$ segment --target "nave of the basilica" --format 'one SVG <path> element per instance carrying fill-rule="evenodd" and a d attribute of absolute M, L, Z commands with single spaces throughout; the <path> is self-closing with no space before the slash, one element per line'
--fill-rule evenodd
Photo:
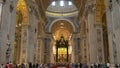
<path fill-rule="evenodd" d="M 83 68 L 87 68 L 93 65 L 104 65 L 108 66 L 112 68 L 117 68 L 117 66 L 120 66 L 120 0 L 0 0 L 0 65 L 3 64 L 10 63 L 19 65 L 22 64 L 29 64 L 27 63 L 36 64 L 40 64 L 65 65 L 69 64 L 74 65 L 78 64 L 78 67 L 81 63 L 83 66 Z M 97 67 L 100 68 L 107 68 L 105 67 Z M 88 67 L 84 67 L 84 65 L 87 65 Z M 20 67 L 23 68 L 25 67 Z"/>

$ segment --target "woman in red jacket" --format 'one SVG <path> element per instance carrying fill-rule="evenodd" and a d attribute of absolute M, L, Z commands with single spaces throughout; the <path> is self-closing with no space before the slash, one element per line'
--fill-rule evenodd
<path fill-rule="evenodd" d="M 69 63 L 68 65 L 67 63 L 66 68 L 70 68 Z"/>

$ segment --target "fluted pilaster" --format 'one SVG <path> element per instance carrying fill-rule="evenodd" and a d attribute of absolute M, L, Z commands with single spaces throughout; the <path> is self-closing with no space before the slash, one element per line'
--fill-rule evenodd
<path fill-rule="evenodd" d="M 90 56 L 89 54 L 90 59 L 89 62 L 90 64 L 98 62 L 97 59 L 97 48 L 96 50 L 97 46 L 96 39 L 96 34 L 94 26 L 95 20 L 95 9 L 94 11 L 95 7 L 95 0 L 89 0 L 86 6 L 88 13 L 87 22 L 87 26 L 88 30 L 87 37 L 89 49 L 89 52 Z"/>

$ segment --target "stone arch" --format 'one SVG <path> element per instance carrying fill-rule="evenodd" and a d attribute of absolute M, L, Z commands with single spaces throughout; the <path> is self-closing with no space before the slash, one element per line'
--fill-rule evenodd
<path fill-rule="evenodd" d="M 59 19 L 53 20 L 50 25 L 49 28 L 49 32 L 51 32 L 52 25 L 56 22 L 60 20 L 64 20 L 68 22 L 72 25 L 74 33 L 76 30 L 75 29 L 75 25 L 72 23 L 73 22 L 67 19 L 63 19 L 65 18 L 61 19 L 62 18 Z"/>

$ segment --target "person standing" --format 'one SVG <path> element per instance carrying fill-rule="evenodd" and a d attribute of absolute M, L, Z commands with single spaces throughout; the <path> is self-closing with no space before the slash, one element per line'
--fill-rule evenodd
<path fill-rule="evenodd" d="M 77 62 L 75 65 L 75 68 L 78 68 Z"/>
<path fill-rule="evenodd" d="M 29 68 L 32 68 L 32 63 L 30 61 L 29 65 Z"/>
<path fill-rule="evenodd" d="M 66 68 L 70 68 L 68 63 L 66 66 Z"/>
<path fill-rule="evenodd" d="M 21 68 L 25 68 L 25 64 L 23 62 L 21 65 Z"/>
<path fill-rule="evenodd" d="M 8 68 L 12 68 L 12 65 L 13 67 L 11 60 L 9 64 L 8 63 Z"/>
<path fill-rule="evenodd" d="M 1 64 L 0 68 L 4 68 L 5 67 L 4 64 Z"/>
<path fill-rule="evenodd" d="M 7 64 L 4 64 L 4 68 L 9 68 L 9 63 L 5 63 Z"/>
<path fill-rule="evenodd" d="M 82 68 L 88 68 L 88 65 L 86 64 L 84 64 Z"/>

